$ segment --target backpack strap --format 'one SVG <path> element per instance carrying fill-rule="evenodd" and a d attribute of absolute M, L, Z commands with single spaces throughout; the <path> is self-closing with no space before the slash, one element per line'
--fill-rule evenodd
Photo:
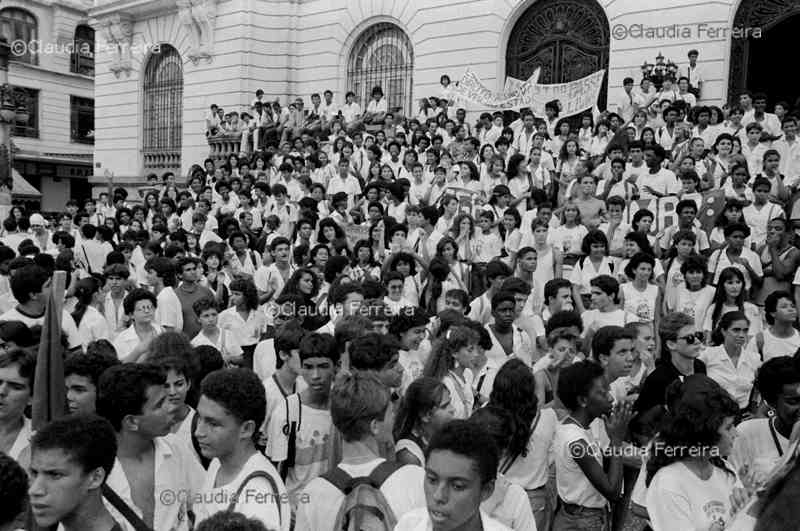
<path fill-rule="evenodd" d="M 101 490 L 103 497 L 131 524 L 135 531 L 153 531 L 134 511 L 107 483 L 103 483 Z"/>
<path fill-rule="evenodd" d="M 296 443 L 297 433 L 300 428 L 301 422 L 302 410 L 299 396 L 296 393 L 286 396 L 284 402 L 286 414 L 286 422 L 281 430 L 287 438 L 288 443 L 287 448 L 287 456 L 286 460 L 282 462 L 280 469 L 281 476 L 284 480 L 290 468 L 294 467 L 296 456 Z"/>
<path fill-rule="evenodd" d="M 227 508 L 227 512 L 234 512 L 238 501 L 245 488 L 250 481 L 254 479 L 261 478 L 265 479 L 270 485 L 270 489 L 274 497 L 273 498 L 276 502 L 279 521 L 279 527 L 282 527 L 281 500 L 280 492 L 277 483 L 273 477 L 265 471 L 257 470 L 247 475 L 238 488 L 235 495 Z"/>
<path fill-rule="evenodd" d="M 407 465 L 398 462 L 386 460 L 376 467 L 369 476 L 372 483 L 376 488 L 380 488 L 390 476 L 398 470 Z"/>
<path fill-rule="evenodd" d="M 346 495 L 347 495 L 356 487 L 360 484 L 370 484 L 374 489 L 379 489 L 391 475 L 401 468 L 406 465 L 401 463 L 385 460 L 377 466 L 367 477 L 353 478 L 338 466 L 335 467 L 321 477 L 329 482 Z"/>

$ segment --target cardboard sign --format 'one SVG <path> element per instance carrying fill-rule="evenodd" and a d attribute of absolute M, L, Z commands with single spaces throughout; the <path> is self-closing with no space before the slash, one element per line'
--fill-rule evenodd
<path fill-rule="evenodd" d="M 501 110 L 519 108 L 529 106 L 534 99 L 534 90 L 537 85 L 540 69 L 536 69 L 533 75 L 526 81 L 518 83 L 512 82 L 513 89 L 511 93 L 496 93 L 488 88 L 471 69 L 467 68 L 463 76 L 452 90 L 453 94 L 464 100 L 475 103 L 485 108 Z"/>

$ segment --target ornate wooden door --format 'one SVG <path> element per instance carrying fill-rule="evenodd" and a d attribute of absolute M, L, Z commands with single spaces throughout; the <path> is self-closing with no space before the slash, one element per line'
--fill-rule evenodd
<path fill-rule="evenodd" d="M 548 84 L 572 81 L 608 67 L 609 57 L 609 24 L 602 8 L 595 0 L 539 0 L 526 10 L 514 26 L 509 41 L 506 54 L 506 75 L 523 80 L 527 79 L 537 67 L 541 68 L 539 83 Z M 606 83 L 604 83 L 599 104 L 603 109 L 606 101 Z"/>

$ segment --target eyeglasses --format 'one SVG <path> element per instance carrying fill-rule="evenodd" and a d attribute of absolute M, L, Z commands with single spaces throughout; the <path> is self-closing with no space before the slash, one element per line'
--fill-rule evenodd
<path fill-rule="evenodd" d="M 679 336 L 676 340 L 684 340 L 688 344 L 693 344 L 696 342 L 702 342 L 705 336 L 704 336 L 703 332 L 698 331 L 694 333 L 686 336 Z"/>

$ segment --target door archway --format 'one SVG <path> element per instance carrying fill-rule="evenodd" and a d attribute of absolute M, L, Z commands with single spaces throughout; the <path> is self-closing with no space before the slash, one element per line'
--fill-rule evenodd
<path fill-rule="evenodd" d="M 800 3 L 795 0 L 742 0 L 734 18 L 733 26 L 736 31 L 732 32 L 728 92 L 728 101 L 738 103 L 738 95 L 745 90 L 767 93 L 773 105 L 776 101 L 787 100 L 792 106 L 800 94 L 796 87 L 800 86 L 800 74 L 790 67 L 782 68 L 775 68 L 775 51 L 790 51 L 796 46 L 796 36 L 800 29 Z"/>
<path fill-rule="evenodd" d="M 523 80 L 527 79 L 537 67 L 541 68 L 539 83 L 548 84 L 573 81 L 602 69 L 608 70 L 610 34 L 609 23 L 603 8 L 594 0 L 539 0 L 525 10 L 515 24 L 510 34 L 506 54 L 506 75 Z M 607 98 L 607 82 L 604 81 L 598 104 L 603 109 Z"/>

